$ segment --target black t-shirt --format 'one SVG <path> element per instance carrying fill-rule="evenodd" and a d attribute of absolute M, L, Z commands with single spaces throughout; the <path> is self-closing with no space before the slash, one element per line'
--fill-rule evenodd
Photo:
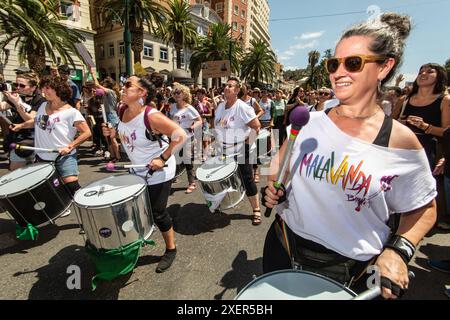
<path fill-rule="evenodd" d="M 29 112 L 33 111 L 37 112 L 42 103 L 46 101 L 46 100 L 40 93 L 36 91 L 32 96 L 31 100 L 27 100 L 25 96 L 21 96 L 22 101 L 31 106 L 31 110 Z M 25 121 L 20 115 L 13 104 L 11 110 L 12 115 L 8 117 L 11 122 L 17 124 L 23 123 Z M 16 140 L 20 140 L 32 137 L 32 133 L 34 132 L 34 129 L 23 129 L 15 133 Z"/>

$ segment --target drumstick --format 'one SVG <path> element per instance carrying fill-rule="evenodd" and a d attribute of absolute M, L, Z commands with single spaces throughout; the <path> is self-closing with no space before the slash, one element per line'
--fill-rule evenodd
<path fill-rule="evenodd" d="M 14 143 L 11 143 L 10 146 L 10 150 L 29 150 L 45 152 L 54 153 L 59 153 L 59 150 L 55 149 L 40 148 L 36 147 L 26 146 Z"/>
<path fill-rule="evenodd" d="M 109 171 L 119 170 L 121 169 L 140 168 L 148 168 L 148 164 L 123 165 L 118 165 L 112 162 L 110 162 L 106 164 L 105 168 Z M 167 165 L 164 165 L 164 167 L 167 167 Z"/>
<path fill-rule="evenodd" d="M 296 139 L 301 128 L 308 123 L 310 116 L 308 109 L 305 107 L 298 106 L 291 113 L 289 119 L 292 124 L 289 137 L 288 144 L 281 163 L 281 167 L 278 173 L 277 179 L 274 183 L 274 186 L 277 192 L 280 190 L 281 185 L 285 183 L 286 179 L 285 175 L 290 159 L 293 147 Z M 269 217 L 273 208 L 266 208 L 265 217 Z"/>

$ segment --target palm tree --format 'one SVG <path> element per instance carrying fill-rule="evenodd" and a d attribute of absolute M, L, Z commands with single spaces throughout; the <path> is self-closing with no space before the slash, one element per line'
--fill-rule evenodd
<path fill-rule="evenodd" d="M 310 87 L 316 89 L 318 84 L 317 77 L 318 70 L 317 65 L 319 61 L 320 57 L 320 53 L 318 51 L 314 50 L 308 53 L 308 65 L 309 77 L 308 82 L 307 82 Z"/>
<path fill-rule="evenodd" d="M 163 25 L 167 12 L 161 4 L 153 0 L 129 0 L 129 15 L 131 38 L 131 48 L 134 54 L 134 62 L 141 62 L 141 53 L 143 50 L 144 26 L 147 26 L 149 32 L 156 34 L 158 29 Z M 117 18 L 120 17 L 121 22 L 125 21 L 126 13 L 126 8 L 124 4 L 124 0 L 100 0 L 100 11 L 105 14 L 105 22 L 112 27 L 117 22 Z"/>
<path fill-rule="evenodd" d="M 4 49 L 10 42 L 15 41 L 15 48 L 17 48 L 20 61 L 27 60 L 29 67 L 41 75 L 45 69 L 46 59 L 46 53 L 55 64 L 57 60 L 56 53 L 60 56 L 63 62 L 74 65 L 73 54 L 79 55 L 74 45 L 85 40 L 83 36 L 78 32 L 65 26 L 60 22 L 66 18 L 60 15 L 56 10 L 60 1 L 52 0 L 43 1 L 27 0 L 7 0 L 0 16 L 0 29 L 7 35 L 5 39 L 0 42 L 0 49 Z"/>
<path fill-rule="evenodd" d="M 324 87 L 331 88 L 331 83 L 329 79 L 329 75 L 327 71 L 325 66 L 326 60 L 332 57 L 332 49 L 328 49 L 324 51 L 323 56 L 317 68 L 317 73 L 318 87 Z"/>
<path fill-rule="evenodd" d="M 448 59 L 445 64 L 445 68 L 447 72 L 448 80 L 448 86 L 450 86 L 450 59 Z"/>
<path fill-rule="evenodd" d="M 274 53 L 270 49 L 266 42 L 260 39 L 253 39 L 250 43 L 250 48 L 244 56 L 241 64 L 242 68 L 241 74 L 244 79 L 249 80 L 255 84 L 255 85 L 259 85 L 261 80 L 263 80 L 271 82 L 273 79 L 275 71 L 275 64 L 276 62 Z"/>
<path fill-rule="evenodd" d="M 181 69 L 181 50 L 184 48 L 191 48 L 195 46 L 197 39 L 197 34 L 195 25 L 191 21 L 190 10 L 189 12 L 190 5 L 183 0 L 174 0 L 169 3 L 169 9 L 166 22 L 163 25 L 161 29 L 159 29 L 158 36 L 168 44 L 173 43 L 176 51 L 177 61 L 177 68 Z"/>
<path fill-rule="evenodd" d="M 225 23 L 218 23 L 216 24 L 212 24 L 209 29 L 208 35 L 199 39 L 190 60 L 190 69 L 194 78 L 198 77 L 201 69 L 201 64 L 207 61 L 228 60 L 230 56 L 230 48 L 232 61 L 231 66 L 233 73 L 238 74 L 240 69 L 240 63 L 242 52 L 242 47 L 240 42 L 231 37 L 231 28 L 229 24 Z"/>

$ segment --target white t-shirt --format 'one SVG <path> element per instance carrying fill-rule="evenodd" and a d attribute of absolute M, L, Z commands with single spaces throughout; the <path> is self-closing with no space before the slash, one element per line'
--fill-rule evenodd
<path fill-rule="evenodd" d="M 260 121 L 270 121 L 272 117 L 271 113 L 272 101 L 271 99 L 268 99 L 266 103 L 261 100 L 260 99 L 259 104 L 264 111 L 264 114 L 260 117 Z"/>
<path fill-rule="evenodd" d="M 217 141 L 226 145 L 231 149 L 235 150 L 232 152 L 238 152 L 242 147 L 246 139 L 250 134 L 251 128 L 246 125 L 256 117 L 254 109 L 238 98 L 233 106 L 227 109 L 225 107 L 226 102 L 222 102 L 217 108 L 215 112 L 215 132 Z"/>
<path fill-rule="evenodd" d="M 84 122 L 86 121 L 80 112 L 74 108 L 69 108 L 53 114 L 48 115 L 46 111 L 47 102 L 43 102 L 36 113 L 35 122 L 35 146 L 39 148 L 60 149 L 68 146 L 74 139 L 78 129 L 74 126 L 75 122 L 81 121 Z M 54 153 L 36 152 L 41 159 L 48 161 L 54 161 L 59 154 Z M 76 153 L 76 149 L 74 149 L 70 154 Z"/>
<path fill-rule="evenodd" d="M 179 109 L 178 109 L 176 104 L 172 104 L 171 106 L 170 113 L 170 117 L 182 127 L 186 132 L 189 138 L 190 137 L 194 134 L 189 130 L 193 124 L 195 119 L 199 119 L 200 115 L 196 109 L 192 106 L 188 104 L 185 108 Z"/>
<path fill-rule="evenodd" d="M 381 147 L 350 136 L 341 131 L 324 112 L 311 113 L 309 123 L 301 130 L 295 143 L 290 163 L 292 179 L 287 189 L 287 201 L 277 206 L 277 210 L 287 224 L 295 233 L 304 238 L 318 243 L 347 257 L 362 261 L 366 261 L 379 254 L 391 233 L 387 223 L 390 214 L 408 212 L 428 204 L 436 195 L 436 184 L 429 168 L 425 150 L 406 150 Z"/>
<path fill-rule="evenodd" d="M 121 121 L 118 126 L 118 134 L 122 144 L 132 164 L 148 164 L 151 160 L 160 156 L 168 146 L 168 138 L 165 136 L 161 137 L 166 141 L 162 141 L 162 148 L 158 141 L 152 141 L 148 139 L 145 134 L 146 129 L 144 119 L 145 111 L 143 111 L 133 119 L 126 123 Z M 149 169 L 145 168 L 136 168 L 132 169 L 132 172 L 147 179 L 147 185 L 153 185 L 165 182 L 173 179 L 175 175 L 176 161 L 174 156 L 171 156 L 166 163 L 167 166 L 160 170 L 156 171 L 151 175 L 147 175 Z M 155 109 L 151 109 L 149 114 L 160 112 Z"/>

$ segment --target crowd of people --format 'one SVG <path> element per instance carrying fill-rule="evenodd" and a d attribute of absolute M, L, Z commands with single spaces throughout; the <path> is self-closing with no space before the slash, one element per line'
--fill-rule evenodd
<path fill-rule="evenodd" d="M 321 273 L 350 286 L 360 278 L 369 263 L 375 263 L 389 283 L 382 288 L 384 298 L 397 298 L 408 286 L 407 266 L 417 245 L 434 224 L 436 212 L 436 176 L 443 174 L 447 219 L 439 222 L 440 228 L 449 229 L 450 215 L 450 187 L 449 152 L 450 100 L 445 69 L 435 62 L 422 65 L 413 84 L 399 87 L 404 77 L 397 76 L 394 87 L 386 85 L 392 80 L 402 59 L 405 42 L 410 30 L 409 18 L 395 14 L 383 14 L 379 29 L 363 24 L 355 26 L 346 31 L 336 46 L 335 56 L 326 62 L 332 86 L 313 89 L 300 85 L 291 92 L 283 89 L 271 90 L 249 86 L 232 77 L 221 86 L 210 89 L 178 83 L 164 84 L 153 76 L 129 77 L 121 86 L 110 77 L 97 79 L 95 70 L 91 67 L 92 80 L 86 82 L 80 90 L 68 77 L 68 66 L 53 67 L 52 74 L 41 79 L 31 70 L 18 70 L 14 88 L 9 87 L 1 77 L 0 121 L 5 151 L 8 155 L 9 169 L 14 170 L 36 161 L 53 161 L 72 194 L 80 188 L 76 148 L 92 137 L 91 156 L 114 162 L 127 158 L 134 164 L 147 163 L 149 168 L 133 172 L 146 178 L 156 225 L 162 233 L 167 248 L 155 271 L 163 272 L 171 266 L 176 255 L 173 225 L 165 207 L 178 166 L 185 166 L 188 183 L 185 193 L 190 194 L 197 188 L 194 166 L 218 155 L 233 155 L 238 164 L 247 197 L 252 207 L 251 222 L 257 226 L 262 222 L 260 204 L 277 208 L 277 214 L 266 238 L 263 261 L 264 272 L 296 267 Z M 274 181 L 287 147 L 287 128 L 290 124 L 290 114 L 297 108 L 308 108 L 312 117 L 296 141 L 289 166 L 290 186 L 281 190 L 275 188 Z M 254 144 L 262 128 L 271 131 L 272 159 L 268 185 L 260 195 L 257 185 L 260 181 L 259 163 L 250 161 Z M 20 150 L 8 150 L 12 142 L 59 150 L 60 155 Z M 316 140 L 316 150 L 302 150 L 307 140 Z M 388 223 L 394 212 L 399 217 L 395 229 L 389 228 Z"/>

